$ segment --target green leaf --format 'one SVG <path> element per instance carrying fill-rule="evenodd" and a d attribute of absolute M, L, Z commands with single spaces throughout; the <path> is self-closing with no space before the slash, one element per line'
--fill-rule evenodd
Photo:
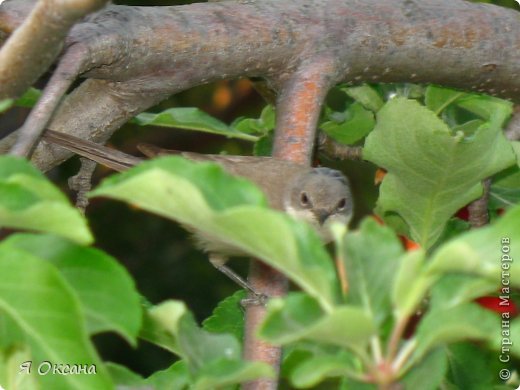
<path fill-rule="evenodd" d="M 136 343 L 136 338 L 141 326 L 142 315 L 139 295 L 135 288 L 133 280 L 126 270 L 114 259 L 99 250 L 79 246 L 58 237 L 24 234 L 20 234 L 10 237 L 3 242 L 4 246 L 24 251 L 34 256 L 49 261 L 57 267 L 61 274 L 77 294 L 86 316 L 88 333 L 92 334 L 110 331 L 116 331 L 134 346 Z"/>
<path fill-rule="evenodd" d="M 517 317 L 511 321 L 510 324 L 510 335 L 509 339 L 512 340 L 519 340 L 520 338 L 520 319 Z M 511 354 L 517 357 L 518 359 L 520 356 L 520 346 L 518 342 L 512 342 L 512 345 L 510 346 L 511 350 Z M 500 339 L 499 341 L 500 343 L 504 340 Z"/>
<path fill-rule="evenodd" d="M 241 346 L 237 339 L 231 335 L 227 334 L 216 334 L 208 332 L 198 327 L 190 312 L 179 319 L 177 332 L 178 343 L 182 357 L 187 360 L 189 366 L 194 370 L 206 369 L 210 365 L 225 360 L 237 362 L 241 361 Z"/>
<path fill-rule="evenodd" d="M 381 109 L 384 104 L 384 101 L 376 90 L 370 86 L 366 84 L 362 85 L 353 87 L 339 88 L 349 96 L 361 104 L 367 109 L 375 113 Z"/>
<path fill-rule="evenodd" d="M 259 138 L 257 142 L 255 142 L 253 150 L 255 156 L 270 156 L 272 155 L 272 151 L 274 139 L 274 134 L 275 133 L 271 132 Z"/>
<path fill-rule="evenodd" d="M 395 270 L 400 266 L 400 258 L 404 251 L 400 242 L 393 231 L 389 228 L 380 225 L 372 218 L 367 218 L 362 223 L 358 231 L 350 232 L 345 236 L 343 245 L 344 249 L 345 269 L 347 270 L 349 290 L 348 303 L 363 307 L 375 320 L 376 325 L 380 327 L 391 314 L 392 310 L 390 301 L 391 297 L 390 293 L 395 275 Z"/>
<path fill-rule="evenodd" d="M 373 113 L 367 109 L 364 108 L 361 103 L 356 102 L 350 105 L 345 112 L 345 119 L 340 123 L 333 121 L 324 122 L 320 127 L 324 132 L 337 141 L 344 144 L 352 144 L 366 136 L 374 127 L 375 122 Z"/>
<path fill-rule="evenodd" d="M 497 288 L 497 282 L 472 275 L 462 274 L 448 274 L 441 277 L 432 289 L 431 294 L 430 307 L 438 309 L 445 309 L 465 303 L 471 302 L 477 298 L 494 293 Z"/>
<path fill-rule="evenodd" d="M 404 390 L 414 390 L 418 389 L 425 390 L 435 390 L 440 388 L 440 385 L 444 378 L 448 367 L 447 363 L 446 348 L 437 348 L 424 357 L 425 358 L 410 370 L 400 381 L 404 386 Z"/>
<path fill-rule="evenodd" d="M 505 215 L 490 226 L 466 233 L 438 248 L 433 255 L 428 267 L 429 274 L 462 273 L 481 276 L 497 284 L 504 278 L 514 286 L 520 287 L 520 263 L 512 260 L 520 258 L 520 246 L 513 244 L 520 241 L 520 205 L 508 210 Z M 504 276 L 503 271 L 509 274 Z"/>
<path fill-rule="evenodd" d="M 0 113 L 6 111 L 12 107 L 14 102 L 12 99 L 5 99 L 0 101 Z"/>
<path fill-rule="evenodd" d="M 147 113 L 141 113 L 134 118 L 133 122 L 142 126 L 152 125 L 161 127 L 176 128 L 198 131 L 215 134 L 252 141 L 256 141 L 257 137 L 239 131 L 232 127 L 228 126 L 224 123 L 201 110 L 197 108 L 179 107 L 181 108 L 171 108 L 157 114 Z"/>
<path fill-rule="evenodd" d="M 477 119 L 475 120 L 471 120 L 460 125 L 453 126 L 452 128 L 452 132 L 453 134 L 457 134 L 458 132 L 462 132 L 467 139 L 470 139 L 478 130 L 485 122 L 481 120 Z"/>
<path fill-rule="evenodd" d="M 473 113 L 490 122 L 491 127 L 501 128 L 509 117 L 511 116 L 512 112 L 513 103 L 508 101 L 490 96 L 482 95 L 469 94 L 457 101 L 457 105 L 462 108 Z"/>
<path fill-rule="evenodd" d="M 353 347 L 364 346 L 375 333 L 375 329 L 372 318 L 362 308 L 344 305 L 335 307 L 333 311 L 329 313 L 324 312 L 316 301 L 304 293 L 291 293 L 284 299 L 272 299 L 268 305 L 268 315 L 260 329 L 260 336 L 275 344 L 285 344 L 302 340 L 311 340 L 346 347 Z"/>
<path fill-rule="evenodd" d="M 232 295 L 222 300 L 214 310 L 211 316 L 204 320 L 202 324 L 203 328 L 208 331 L 214 333 L 229 333 L 235 336 L 239 340 L 243 340 L 244 320 L 244 311 L 241 306 L 241 300 L 246 298 L 246 292 L 243 290 L 239 290 Z"/>
<path fill-rule="evenodd" d="M 481 195 L 482 191 L 481 180 L 515 163 L 515 156 L 510 144 L 504 137 L 499 126 L 493 121 L 481 127 L 471 140 L 464 138 L 463 134 L 452 135 L 450 129 L 432 112 L 428 110 L 415 101 L 399 98 L 391 99 L 379 112 L 377 125 L 367 138 L 364 150 L 364 157 L 389 171 L 381 184 L 378 205 L 384 216 L 392 211 L 398 213 L 409 225 L 412 239 L 426 248 L 432 246 L 441 234 L 447 221 L 460 208 Z"/>
<path fill-rule="evenodd" d="M 269 130 L 273 130 L 275 128 L 276 120 L 276 114 L 274 106 L 270 105 L 266 105 L 263 109 L 260 116 L 261 123 L 263 124 L 265 129 Z"/>
<path fill-rule="evenodd" d="M 38 101 L 42 93 L 40 90 L 31 87 L 19 98 L 15 100 L 14 105 L 24 107 L 33 107 Z"/>
<path fill-rule="evenodd" d="M 264 136 L 272 132 L 275 126 L 275 111 L 273 106 L 267 104 L 264 108 L 261 113 L 260 118 L 256 119 L 252 118 L 238 118 L 229 126 L 240 132 L 248 134 L 258 134 Z"/>
<path fill-rule="evenodd" d="M 79 302 L 73 291 L 53 266 L 23 251 L 18 250 L 9 245 L 0 244 L 0 273 L 2 277 L 0 281 L 0 313 L 11 318 L 24 333 L 32 355 L 31 375 L 35 376 L 43 389 L 112 389 L 111 382 L 88 338 Z M 54 364 L 95 365 L 97 375 L 82 373 L 75 375 L 37 375 L 37 369 L 44 360 Z"/>
<path fill-rule="evenodd" d="M 449 369 L 449 377 L 453 383 L 459 389 L 485 390 L 490 389 L 498 382 L 498 374 L 501 364 L 498 359 L 496 351 L 488 351 L 469 343 L 458 343 L 460 344 L 450 345 L 448 349 Z"/>
<path fill-rule="evenodd" d="M 25 160 L 9 156 L 0 156 L 0 227 L 5 227 L 17 229 L 25 229 L 53 233 L 70 239 L 82 244 L 88 244 L 92 242 L 93 238 L 89 230 L 85 219 L 78 210 L 71 206 L 66 197 L 40 172 Z"/>
<path fill-rule="evenodd" d="M 274 378 L 273 369 L 266 364 L 259 362 L 249 362 L 238 360 L 221 360 L 203 368 L 197 375 L 197 379 L 194 384 L 193 389 L 200 390 L 209 390 L 246 382 L 261 378 Z"/>
<path fill-rule="evenodd" d="M 234 336 L 227 334 L 216 334 L 208 332 L 198 327 L 191 314 L 186 309 L 183 303 L 174 301 L 167 301 L 149 310 L 143 331 L 143 338 L 165 347 L 183 358 L 192 374 L 194 379 L 194 389 L 210 389 L 272 375 L 272 371 L 264 364 L 256 362 L 246 362 L 241 359 L 241 350 L 239 342 Z"/>
<path fill-rule="evenodd" d="M 401 257 L 397 275 L 393 286 L 391 298 L 395 308 L 394 313 L 397 320 L 410 316 L 418 307 L 420 303 L 425 297 L 426 293 L 435 281 L 435 277 L 427 274 L 424 270 L 425 258 L 425 254 L 423 250 L 414 250 Z"/>
<path fill-rule="evenodd" d="M 474 303 L 460 305 L 445 309 L 434 309 L 427 312 L 420 322 L 414 337 L 417 339 L 417 348 L 411 361 L 417 361 L 434 348 L 447 344 L 467 340 L 478 340 L 491 342 L 495 332 L 500 329 L 500 322 L 499 318 L 496 314 L 486 310 Z"/>
<path fill-rule="evenodd" d="M 3 351 L 0 348 L 0 387 L 7 389 L 37 390 L 40 388 L 35 375 L 19 375 L 20 368 L 20 364 L 24 362 L 31 361 L 32 357 L 28 346 L 20 344 L 16 344 L 12 347 Z"/>
<path fill-rule="evenodd" d="M 133 388 L 137 388 L 143 385 L 143 390 L 144 390 L 144 378 L 137 374 L 132 371 L 126 367 L 112 362 L 109 362 L 104 365 L 107 369 L 109 374 L 116 386 L 128 386 Z"/>
<path fill-rule="evenodd" d="M 144 312 L 143 325 L 141 331 L 140 337 L 169 351 L 179 355 L 182 353 L 178 344 L 179 320 L 188 312 L 184 303 L 177 301 L 167 301 L 153 307 L 147 308 Z"/>
<path fill-rule="evenodd" d="M 319 238 L 311 226 L 297 221 L 282 213 L 267 208 L 265 198 L 261 192 L 248 181 L 226 174 L 220 166 L 208 163 L 198 163 L 178 157 L 165 157 L 140 164 L 136 167 L 122 174 L 114 176 L 104 181 L 92 194 L 96 196 L 106 196 L 116 199 L 123 200 L 147 210 L 179 222 L 190 229 L 232 247 L 235 251 L 259 258 L 284 273 L 301 287 L 317 298 L 324 307 L 330 308 L 337 299 L 338 287 L 336 276 L 332 263 Z"/>
<path fill-rule="evenodd" d="M 498 175 L 494 177 L 491 185 L 490 192 L 489 207 L 492 209 L 499 209 L 501 208 L 506 209 L 520 203 L 520 169 L 518 165 L 516 165 L 502 172 Z"/>
<path fill-rule="evenodd" d="M 333 354 L 316 354 L 306 357 L 290 370 L 289 377 L 292 385 L 297 388 L 311 388 L 329 378 L 351 376 L 357 375 L 352 355 L 346 351 L 337 351 Z"/>
<path fill-rule="evenodd" d="M 425 101 L 426 107 L 438 115 L 446 108 L 451 104 L 467 94 L 463 92 L 447 88 L 430 85 L 426 88 L 425 95 Z"/>
<path fill-rule="evenodd" d="M 192 383 L 192 379 L 186 362 L 181 360 L 176 362 L 168 368 L 164 370 L 154 372 L 151 376 L 146 379 L 145 383 L 152 386 L 156 390 L 181 390 L 188 389 Z"/>

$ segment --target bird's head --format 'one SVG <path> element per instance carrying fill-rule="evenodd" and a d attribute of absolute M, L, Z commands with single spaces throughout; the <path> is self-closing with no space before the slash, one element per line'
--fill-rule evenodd
<path fill-rule="evenodd" d="M 353 201 L 349 183 L 347 178 L 339 171 L 327 168 L 315 168 L 301 175 L 292 182 L 289 189 L 287 197 L 284 201 L 286 211 L 291 215 L 311 223 L 326 242 L 328 242 L 332 240 L 329 227 L 332 223 L 348 224 L 351 218 L 353 210 Z"/>

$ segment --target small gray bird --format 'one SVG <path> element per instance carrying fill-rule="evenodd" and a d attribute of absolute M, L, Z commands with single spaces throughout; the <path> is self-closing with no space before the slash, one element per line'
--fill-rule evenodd
<path fill-rule="evenodd" d="M 266 157 L 210 155 L 166 150 L 155 146 L 142 144 L 137 147 L 148 157 L 177 154 L 191 160 L 214 162 L 222 166 L 230 174 L 243 177 L 252 181 L 266 194 L 270 206 L 311 224 L 326 243 L 332 240 L 329 226 L 334 223 L 348 224 L 352 215 L 353 203 L 349 182 L 341 172 L 327 168 L 313 168 L 283 160 Z M 61 146 L 82 156 L 119 171 L 126 169 L 139 163 L 142 159 L 122 153 L 95 143 L 87 141 L 62 133 L 47 130 L 43 135 L 44 140 Z M 234 249 L 201 234 L 192 228 L 188 229 L 194 233 L 201 248 L 210 254 L 210 260 L 213 265 L 245 288 L 252 290 L 240 277 L 223 265 L 229 256 L 240 255 Z"/>

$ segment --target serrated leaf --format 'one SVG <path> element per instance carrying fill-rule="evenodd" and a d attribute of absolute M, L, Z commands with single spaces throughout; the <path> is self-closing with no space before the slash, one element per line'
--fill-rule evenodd
<path fill-rule="evenodd" d="M 133 280 L 124 268 L 114 259 L 99 250 L 79 246 L 58 237 L 26 234 L 20 234 L 8 237 L 2 245 L 24 251 L 34 256 L 52 263 L 75 291 L 85 313 L 88 333 L 93 334 L 109 331 L 117 332 L 132 344 L 136 345 L 136 338 L 141 326 L 142 315 L 139 295 L 135 288 Z"/>
<path fill-rule="evenodd" d="M 157 114 L 147 113 L 141 113 L 134 118 L 133 122 L 141 126 L 152 125 L 161 127 L 176 128 L 198 131 L 215 134 L 252 141 L 256 141 L 257 137 L 238 131 L 234 128 L 226 125 L 226 124 L 197 108 L 185 107 L 171 108 Z"/>
<path fill-rule="evenodd" d="M 327 121 L 320 125 L 320 128 L 331 137 L 337 141 L 344 144 L 352 144 L 366 136 L 374 127 L 375 122 L 374 117 L 372 112 L 364 108 L 361 104 L 356 102 L 350 105 L 345 112 L 345 119 L 340 123 L 333 121 Z"/>
<path fill-rule="evenodd" d="M 344 239 L 344 251 L 345 267 L 348 278 L 349 289 L 348 294 L 348 303 L 363 307 L 374 319 L 379 328 L 391 314 L 391 291 L 396 270 L 400 264 L 400 258 L 404 251 L 400 242 L 393 231 L 389 228 L 380 225 L 372 218 L 367 218 L 361 224 L 359 230 L 347 234 Z"/>
<path fill-rule="evenodd" d="M 88 228 L 85 218 L 72 206 L 64 195 L 35 168 L 25 160 L 9 156 L 0 156 L 0 226 L 17 229 L 25 229 L 53 233 L 75 241 L 82 244 L 88 244 L 92 242 L 93 238 Z"/>
<path fill-rule="evenodd" d="M 429 310 L 420 322 L 414 337 L 417 339 L 417 348 L 411 361 L 416 361 L 435 347 L 451 343 L 468 340 L 477 340 L 491 342 L 496 331 L 500 328 L 500 321 L 496 314 L 483 309 L 477 305 L 472 303 L 455 306 L 447 309 Z"/>
<path fill-rule="evenodd" d="M 214 164 L 193 162 L 179 157 L 166 157 L 146 162 L 124 173 L 105 180 L 100 187 L 93 191 L 94 196 L 106 196 L 116 199 L 123 200 L 147 210 L 179 222 L 193 230 L 233 247 L 237 251 L 260 259 L 284 273 L 301 287 L 317 298 L 324 307 L 331 307 L 337 299 L 338 289 L 336 275 L 329 256 L 324 249 L 321 241 L 311 226 L 297 221 L 284 214 L 267 208 L 265 198 L 259 190 L 246 180 L 233 177 L 225 173 L 222 168 Z"/>
<path fill-rule="evenodd" d="M 311 340 L 344 347 L 364 346 L 376 331 L 371 317 L 361 308 L 347 305 L 337 306 L 329 313 L 324 312 L 316 301 L 304 293 L 294 293 L 282 300 L 272 300 L 268 306 L 268 315 L 261 327 L 260 332 L 261 337 L 275 344 L 285 344 L 302 340 Z"/>
<path fill-rule="evenodd" d="M 239 340 L 243 340 L 244 322 L 244 311 L 241 305 L 241 300 L 246 298 L 246 293 L 244 290 L 240 290 L 221 301 L 213 311 L 210 317 L 203 321 L 202 325 L 205 330 L 214 333 L 229 333 L 234 335 Z"/>
<path fill-rule="evenodd" d="M 513 286 L 520 286 L 520 263 L 508 259 L 516 259 L 520 257 L 520 246 L 513 244 L 520 241 L 520 206 L 516 206 L 490 226 L 463 234 L 442 246 L 434 253 L 428 267 L 428 274 L 464 273 L 481 276 L 498 285 L 501 279 L 503 269 L 509 273 L 508 281 Z"/>
<path fill-rule="evenodd" d="M 24 333 L 32 355 L 32 369 L 30 375 L 34 375 L 44 389 L 112 389 L 112 384 L 88 338 L 79 302 L 71 288 L 52 265 L 29 254 L 4 244 L 0 244 L 0 273 L 2 277 L 0 281 L 0 312 L 11 318 Z M 37 375 L 37 369 L 44 360 L 54 364 L 68 364 L 95 365 L 97 374 L 92 376 L 85 373 L 74 375 Z"/>
<path fill-rule="evenodd" d="M 363 154 L 366 159 L 384 168 L 388 171 L 381 185 L 378 204 L 383 213 L 396 212 L 409 224 L 412 239 L 426 248 L 431 247 L 441 234 L 447 221 L 460 208 L 478 197 L 482 192 L 481 180 L 515 163 L 516 159 L 510 144 L 504 137 L 495 120 L 481 127 L 470 141 L 461 134 L 452 135 L 450 129 L 430 111 L 415 101 L 399 98 L 391 99 L 379 112 L 377 125 L 367 138 Z"/>

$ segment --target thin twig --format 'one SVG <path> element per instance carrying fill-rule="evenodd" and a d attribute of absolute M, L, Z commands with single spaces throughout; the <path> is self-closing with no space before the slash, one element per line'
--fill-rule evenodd
<path fill-rule="evenodd" d="M 15 143 L 10 150 L 10 154 L 29 157 L 38 140 L 57 108 L 63 97 L 78 75 L 88 59 L 83 49 L 79 47 L 76 49 L 72 49 L 63 57 L 44 90 L 42 95 L 23 125 L 18 131 L 18 137 Z"/>
<path fill-rule="evenodd" d="M 330 158 L 338 159 L 343 160 L 353 160 L 358 161 L 362 160 L 362 152 L 363 148 L 359 146 L 354 146 L 344 145 L 337 142 L 330 137 L 324 132 L 320 132 L 318 138 L 318 150 Z"/>
<path fill-rule="evenodd" d="M 488 204 L 490 192 L 491 179 L 488 178 L 482 182 L 483 188 L 483 195 L 478 199 L 474 201 L 468 206 L 469 220 L 470 225 L 474 228 L 485 226 L 489 221 L 488 208 Z"/>

